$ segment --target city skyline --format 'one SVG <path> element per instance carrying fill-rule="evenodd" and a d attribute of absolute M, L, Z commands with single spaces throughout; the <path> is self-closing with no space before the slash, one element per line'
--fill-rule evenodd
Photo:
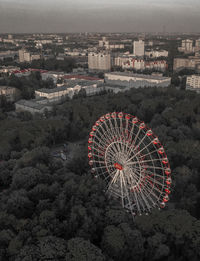
<path fill-rule="evenodd" d="M 89 0 L 85 1 L 79 0 L 70 1 L 59 0 L 55 2 L 51 0 L 45 0 L 41 1 L 37 0 L 33 2 L 26 0 L 0 0 L 0 33 L 30 33 L 39 32 L 48 33 L 53 32 L 57 33 L 66 32 L 134 32 L 163 32 L 164 29 L 167 32 L 199 32 L 199 27 L 200 19 L 198 11 L 200 7 L 199 1 L 195 0 L 188 1 L 182 0 L 173 1 L 169 0 L 163 2 L 156 0 L 152 1 L 148 0 L 137 1 L 125 0 L 124 2 L 111 0 L 109 2 L 104 0 L 100 2 L 96 0 Z"/>

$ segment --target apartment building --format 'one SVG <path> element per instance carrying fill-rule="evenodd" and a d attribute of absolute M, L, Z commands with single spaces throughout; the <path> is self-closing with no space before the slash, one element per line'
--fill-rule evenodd
<path fill-rule="evenodd" d="M 88 67 L 90 71 L 110 71 L 111 69 L 111 57 L 110 53 L 106 52 L 100 52 L 98 53 L 92 52 L 88 54 Z"/>

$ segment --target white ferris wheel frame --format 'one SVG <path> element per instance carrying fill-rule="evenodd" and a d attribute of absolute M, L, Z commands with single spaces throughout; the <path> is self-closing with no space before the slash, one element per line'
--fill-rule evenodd
<path fill-rule="evenodd" d="M 88 150 L 89 164 L 91 167 L 91 173 L 97 178 L 102 178 L 107 184 L 106 193 L 120 200 L 123 208 L 131 212 L 133 216 L 144 214 L 148 214 L 154 208 L 164 208 L 169 199 L 171 183 L 171 171 L 169 161 L 163 147 L 158 138 L 146 124 L 130 114 L 119 112 L 108 113 L 100 118 L 93 126 L 89 136 L 88 145 Z"/>

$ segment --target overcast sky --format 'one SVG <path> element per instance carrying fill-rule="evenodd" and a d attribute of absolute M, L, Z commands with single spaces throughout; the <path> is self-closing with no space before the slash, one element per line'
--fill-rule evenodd
<path fill-rule="evenodd" d="M 168 32 L 200 32 L 200 0 L 0 0 L 0 33 L 9 33 L 58 32 L 159 32 L 163 31 L 164 26 Z"/>

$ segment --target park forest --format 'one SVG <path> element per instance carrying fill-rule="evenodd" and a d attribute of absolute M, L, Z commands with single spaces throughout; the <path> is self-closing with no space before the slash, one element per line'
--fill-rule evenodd
<path fill-rule="evenodd" d="M 171 261 L 200 260 L 200 95 L 190 91 L 180 90 L 171 87 L 166 89 L 160 88 L 154 88 L 132 89 L 127 92 L 115 94 L 111 93 L 103 93 L 97 96 L 87 97 L 82 93 L 75 96 L 73 100 L 67 100 L 61 105 L 55 105 L 52 112 L 47 112 L 43 115 L 32 115 L 27 112 L 21 112 L 16 115 L 12 115 L 12 106 L 1 98 L 0 105 L 0 261 L 8 261 L 118 261 L 143 261 L 154 260 Z M 88 136 L 92 126 L 100 116 L 113 111 L 122 111 L 136 116 L 147 124 L 158 136 L 164 147 L 168 156 L 172 171 L 172 189 L 168 206 L 162 210 L 154 210 L 149 216 L 143 215 L 135 218 L 133 223 L 132 216 L 121 207 L 120 203 L 106 196 L 104 192 L 105 184 L 101 179 L 94 179 L 89 170 L 87 155 L 87 144 Z M 80 152 L 67 165 L 60 159 L 52 156 L 51 151 L 53 147 L 68 142 L 77 142 L 81 140 L 84 144 Z M 32 97 L 31 88 L 30 93 L 26 93 L 27 97 Z"/>

